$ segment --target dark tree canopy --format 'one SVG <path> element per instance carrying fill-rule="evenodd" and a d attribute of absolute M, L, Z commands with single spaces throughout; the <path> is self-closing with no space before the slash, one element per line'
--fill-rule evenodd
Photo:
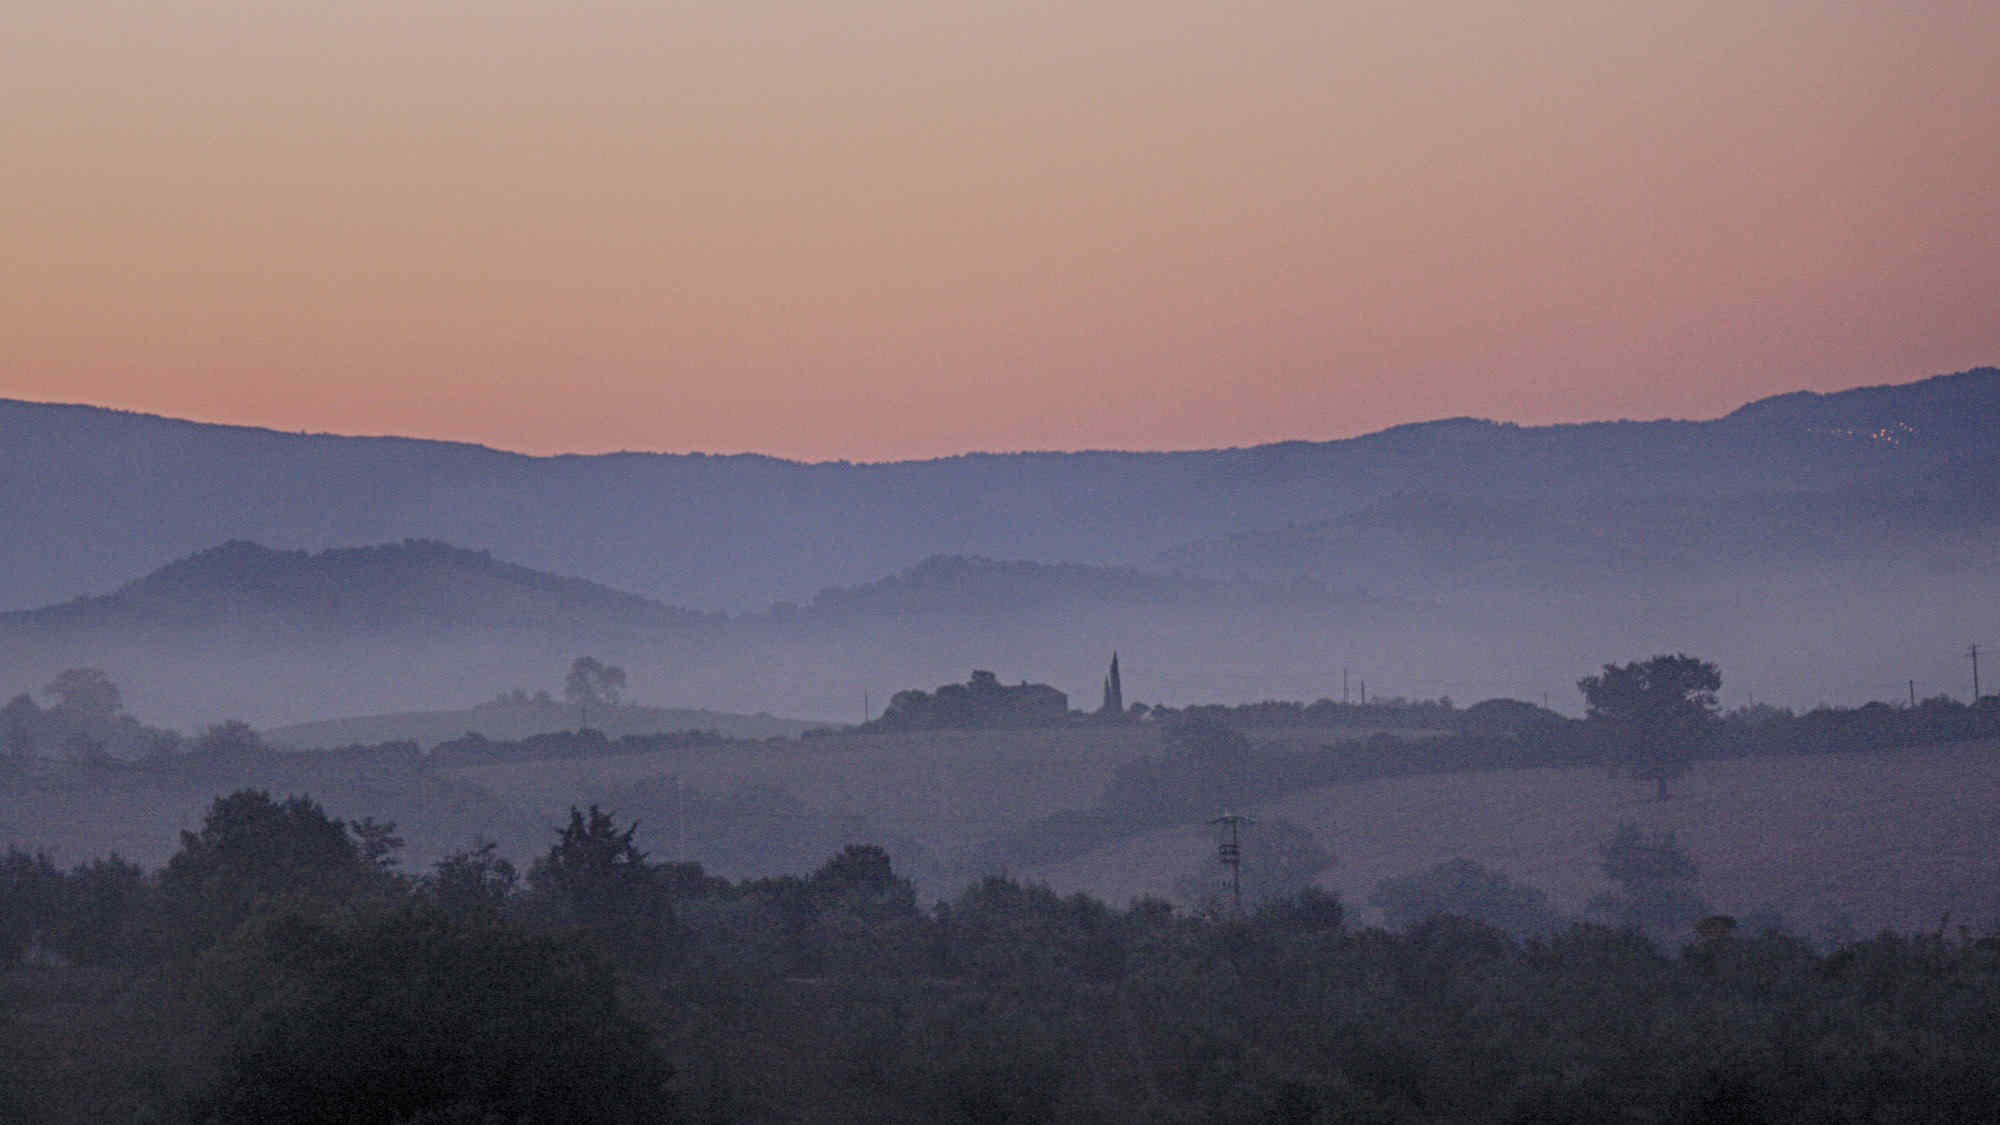
<path fill-rule="evenodd" d="M 533 863 L 527 875 L 528 887 L 554 905 L 567 921 L 599 934 L 627 962 L 653 966 L 663 958 L 676 927 L 670 900 L 657 873 L 634 843 L 637 822 L 619 828 L 613 815 L 592 804 L 586 813 L 571 806 L 568 824 L 557 832 L 557 839 L 548 852 Z"/>
<path fill-rule="evenodd" d="M 384 917 L 334 925 L 293 917 L 274 923 L 253 950 L 265 958 L 267 1005 L 248 1014 L 238 1031 L 219 1082 L 199 1107 L 198 1119 L 219 1122 L 556 1121 L 630 1123 L 674 1121 L 668 1087 L 671 1072 L 644 1022 L 624 1008 L 611 967 L 576 943 L 457 920 L 439 911 L 414 906 Z"/>
<path fill-rule="evenodd" d="M 518 870 L 511 861 L 499 855 L 495 842 L 482 840 L 469 848 L 459 850 L 437 861 L 432 872 L 421 884 L 423 897 L 451 916 L 498 918 L 518 884 Z"/>
<path fill-rule="evenodd" d="M 1409 929 L 1436 915 L 1449 914 L 1472 919 L 1521 935 L 1544 934 L 1561 929 L 1564 921 L 1550 905 L 1545 893 L 1462 856 L 1417 873 L 1380 881 L 1367 902 L 1382 909 L 1390 928 Z"/>
<path fill-rule="evenodd" d="M 885 918 L 913 916 L 917 911 L 915 890 L 909 880 L 896 875 L 887 852 L 879 846 L 851 844 L 825 862 L 808 880 L 808 888 L 826 908 L 845 909 L 871 922 Z"/>
<path fill-rule="evenodd" d="M 214 800 L 199 832 L 182 832 L 182 845 L 161 873 L 160 888 L 174 926 L 197 948 L 229 934 L 262 903 L 330 903 L 354 894 L 376 870 L 341 820 L 330 817 L 310 797 L 292 796 L 279 803 L 262 790 L 243 790 Z"/>
<path fill-rule="evenodd" d="M 1722 681 L 1717 666 L 1684 654 L 1673 654 L 1624 665 L 1605 665 L 1601 675 L 1584 677 L 1577 683 L 1587 702 L 1587 721 L 1597 728 L 1610 751 L 1613 765 L 1636 779 L 1656 781 L 1658 800 L 1667 799 L 1667 781 L 1687 773 L 1694 755 L 1713 731 L 1718 711 L 1717 695 Z"/>

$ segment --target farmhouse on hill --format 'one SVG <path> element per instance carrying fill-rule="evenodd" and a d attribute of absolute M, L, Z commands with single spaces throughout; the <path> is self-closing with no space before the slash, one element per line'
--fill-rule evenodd
<path fill-rule="evenodd" d="M 1045 726 L 1065 723 L 1068 718 L 1068 695 L 1050 685 L 1025 682 L 1013 686 L 1002 684 L 993 672 L 975 669 L 967 683 L 942 685 L 933 693 L 913 689 L 895 693 L 878 723 L 888 729 L 980 728 Z"/>

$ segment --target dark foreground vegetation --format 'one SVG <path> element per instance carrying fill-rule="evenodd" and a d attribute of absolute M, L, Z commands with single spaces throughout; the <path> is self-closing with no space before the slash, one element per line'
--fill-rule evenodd
<path fill-rule="evenodd" d="M 788 1121 L 1034 1122 L 1631 1121 L 1917 1122 L 1977 1120 L 2000 1100 L 2000 941 L 1959 932 L 1881 936 L 1823 953 L 1780 933 L 1710 933 L 1692 946 L 1663 950 L 1637 932 L 1582 925 L 1526 942 L 1462 917 L 1434 916 L 1399 933 L 1347 927 L 1340 902 L 1316 889 L 1266 901 L 1247 916 L 1183 913 L 1154 900 L 1122 908 L 989 876 L 926 912 L 879 847 L 850 845 L 809 875 L 727 882 L 692 864 L 652 864 L 633 844 L 633 828 L 595 808 L 574 812 L 524 874 L 486 845 L 465 849 L 418 875 L 399 872 L 394 826 L 336 821 L 311 801 L 244 790 L 218 800 L 159 872 L 107 858 L 66 870 L 17 850 L 0 862 L 0 1118 L 33 1121 L 287 1122 Z"/>

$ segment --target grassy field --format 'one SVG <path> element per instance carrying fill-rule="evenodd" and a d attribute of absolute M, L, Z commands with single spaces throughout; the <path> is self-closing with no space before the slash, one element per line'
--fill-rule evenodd
<path fill-rule="evenodd" d="M 846 734 L 787 742 L 749 743 L 567 761 L 535 761 L 462 768 L 452 772 L 509 801 L 556 818 L 570 805 L 626 783 L 652 777 L 678 776 L 685 785 L 712 795 L 752 785 L 782 786 L 821 812 L 865 817 L 941 851 L 1053 812 L 1092 804 L 1116 767 L 1128 760 L 1160 751 L 1156 728 L 1135 727 Z"/>
<path fill-rule="evenodd" d="M 693 709 L 660 708 L 629 704 L 580 710 L 562 703 L 528 701 L 486 704 L 465 709 L 399 713 L 331 719 L 274 728 L 262 732 L 267 741 L 282 748 L 300 750 L 327 749 L 404 740 L 415 741 L 426 750 L 474 731 L 492 740 L 516 740 L 543 733 L 576 729 L 583 721 L 611 737 L 699 729 L 713 730 L 727 737 L 749 739 L 797 736 L 805 730 L 824 725 L 814 721 Z"/>
<path fill-rule="evenodd" d="M 1608 777 L 1600 768 L 1548 769 L 1410 777 L 1318 789 L 1247 811 L 1266 820 L 1288 818 L 1312 830 L 1338 859 L 1319 881 L 1359 910 L 1378 881 L 1464 856 L 1545 891 L 1559 910 L 1579 913 L 1590 896 L 1606 889 L 1595 850 L 1623 820 L 1652 831 L 1672 830 L 1701 867 L 1700 892 L 1720 910 L 1740 914 L 1768 904 L 1808 933 L 1843 913 L 1863 935 L 1885 926 L 1903 930 L 1935 928 L 1943 913 L 1981 933 L 2000 929 L 2000 746 L 1982 743 L 1897 752 L 1703 762 L 1662 803 L 1651 800 L 1648 786 Z M 1066 892 L 1080 889 L 1119 903 L 1143 894 L 1169 896 L 1176 878 L 1215 867 L 1212 829 L 1159 831 L 1042 871 L 1021 873 Z M 1245 837 L 1245 866 L 1255 862 L 1255 827 Z"/>
<path fill-rule="evenodd" d="M 952 730 L 888 733 L 843 733 L 803 740 L 720 746 L 564 761 L 540 760 L 461 768 L 451 771 L 504 799 L 549 818 L 620 785 L 648 778 L 677 776 L 689 787 L 712 795 L 751 785 L 782 786 L 821 812 L 859 816 L 910 836 L 941 853 L 1061 810 L 1093 806 L 1118 765 L 1163 751 L 1159 728 L 1147 725 L 1014 730 Z M 1309 748 L 1377 732 L 1350 728 L 1252 728 L 1245 733 L 1255 741 Z"/>

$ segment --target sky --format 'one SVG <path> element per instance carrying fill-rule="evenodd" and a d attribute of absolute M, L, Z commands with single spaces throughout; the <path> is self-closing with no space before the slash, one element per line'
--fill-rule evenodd
<path fill-rule="evenodd" d="M 1349 436 L 1408 421 L 1466 414 L 1522 422 L 1716 416 L 1763 394 L 1896 382 L 2000 361 L 2000 5 L 1990 1 L 1709 3 L 1078 0 L 1005 4 L 927 0 L 343 0 L 11 0 L 0 28 L 0 397 L 76 402 L 292 430 L 416 434 L 532 452 L 753 451 L 810 459 L 891 460 L 981 450 L 1204 447 Z"/>

